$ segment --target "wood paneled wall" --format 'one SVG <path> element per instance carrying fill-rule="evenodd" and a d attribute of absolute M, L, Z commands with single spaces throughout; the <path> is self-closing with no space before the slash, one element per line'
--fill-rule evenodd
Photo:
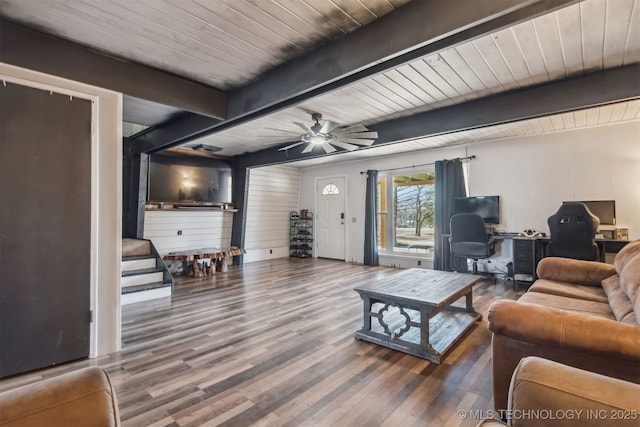
<path fill-rule="evenodd" d="M 230 247 L 232 225 L 235 214 L 231 211 L 193 210 L 177 210 L 149 210 L 145 212 L 144 238 L 152 241 L 161 255 L 174 251 L 211 247 Z"/>
<path fill-rule="evenodd" d="M 245 248 L 247 252 L 243 262 L 249 262 L 274 258 L 289 257 L 289 215 L 291 211 L 297 211 L 300 180 L 300 169 L 289 166 L 270 166 L 261 168 L 255 168 L 250 171 L 247 211 Z"/>

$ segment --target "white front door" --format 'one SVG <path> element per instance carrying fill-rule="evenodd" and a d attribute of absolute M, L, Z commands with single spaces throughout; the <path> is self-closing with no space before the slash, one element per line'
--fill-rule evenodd
<path fill-rule="evenodd" d="M 345 260 L 345 178 L 343 177 L 332 178 L 320 179 L 317 182 L 316 195 L 316 205 L 317 209 L 316 222 L 316 229 L 317 249 L 316 253 L 318 257 Z"/>

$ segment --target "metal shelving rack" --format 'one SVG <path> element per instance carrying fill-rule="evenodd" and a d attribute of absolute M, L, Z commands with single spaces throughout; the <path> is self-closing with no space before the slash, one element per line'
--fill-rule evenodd
<path fill-rule="evenodd" d="M 302 210 L 300 214 L 296 212 L 290 212 L 290 257 L 307 258 L 312 257 L 313 249 L 313 217 L 312 213 L 306 210 Z"/>

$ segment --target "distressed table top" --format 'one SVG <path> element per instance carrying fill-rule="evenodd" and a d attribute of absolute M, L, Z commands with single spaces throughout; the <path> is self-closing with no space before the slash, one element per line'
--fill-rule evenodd
<path fill-rule="evenodd" d="M 470 287 L 483 279 L 482 276 L 415 268 L 411 268 L 403 271 L 391 277 L 387 277 L 376 282 L 354 288 L 358 293 L 376 297 L 392 297 L 397 300 L 425 303 L 432 306 L 438 306 L 449 303 L 452 298 L 456 299 L 467 292 Z"/>

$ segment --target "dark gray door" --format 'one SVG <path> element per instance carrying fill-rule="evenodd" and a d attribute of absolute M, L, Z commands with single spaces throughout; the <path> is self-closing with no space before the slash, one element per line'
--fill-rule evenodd
<path fill-rule="evenodd" d="M 7 83 L 6 88 L 0 83 L 0 377 L 11 375 L 85 357 L 89 355 L 89 344 L 91 209 L 91 102 L 33 88 Z"/>

